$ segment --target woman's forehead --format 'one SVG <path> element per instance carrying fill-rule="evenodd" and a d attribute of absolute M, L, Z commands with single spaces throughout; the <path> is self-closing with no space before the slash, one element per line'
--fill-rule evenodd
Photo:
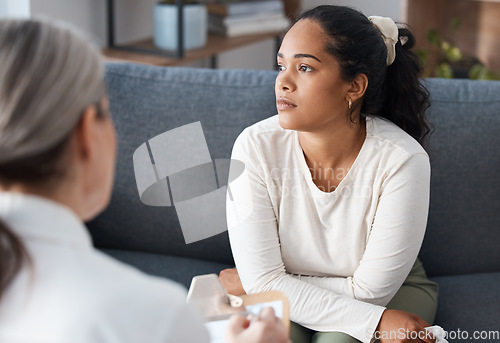
<path fill-rule="evenodd" d="M 302 19 L 292 26 L 285 36 L 281 45 L 280 52 L 286 59 L 288 54 L 292 54 L 303 53 L 317 55 L 326 53 L 325 48 L 325 35 L 321 26 L 317 23 L 313 21 L 305 19 Z"/>

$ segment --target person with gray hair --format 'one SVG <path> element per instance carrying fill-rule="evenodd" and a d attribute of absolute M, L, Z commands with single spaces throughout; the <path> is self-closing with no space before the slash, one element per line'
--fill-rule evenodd
<path fill-rule="evenodd" d="M 45 20 L 2 20 L 0 24 L 0 342 L 207 342 L 209 338 L 199 314 L 186 304 L 186 291 L 180 286 L 167 280 L 146 275 L 95 250 L 83 222 L 91 219 L 101 212 L 109 202 L 113 183 L 116 149 L 116 135 L 109 111 L 103 75 L 103 64 L 98 50 L 79 32 L 62 23 L 51 23 Z M 271 310 L 267 310 L 251 327 L 247 318 L 233 316 L 226 334 L 227 342 L 288 342 L 288 333 Z"/>

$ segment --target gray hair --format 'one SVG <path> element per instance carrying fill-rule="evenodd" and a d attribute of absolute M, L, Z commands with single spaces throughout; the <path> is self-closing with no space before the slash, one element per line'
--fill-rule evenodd
<path fill-rule="evenodd" d="M 37 155 L 51 149 L 66 138 L 79 121 L 85 108 L 91 104 L 96 103 L 105 95 L 102 60 L 98 49 L 82 34 L 67 24 L 50 22 L 46 19 L 24 20 L 11 20 L 0 20 L 0 164 L 6 163 Z"/>

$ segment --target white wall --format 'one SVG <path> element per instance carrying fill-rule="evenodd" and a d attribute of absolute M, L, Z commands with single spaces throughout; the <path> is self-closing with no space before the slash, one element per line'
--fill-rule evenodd
<path fill-rule="evenodd" d="M 33 17 L 38 16 L 43 16 L 66 21 L 71 23 L 78 27 L 93 37 L 100 46 L 105 46 L 106 42 L 106 29 L 105 24 L 106 20 L 105 9 L 105 0 L 31 0 L 31 13 Z"/>
<path fill-rule="evenodd" d="M 0 0 L 0 18 L 29 18 L 30 14 L 30 0 Z"/>

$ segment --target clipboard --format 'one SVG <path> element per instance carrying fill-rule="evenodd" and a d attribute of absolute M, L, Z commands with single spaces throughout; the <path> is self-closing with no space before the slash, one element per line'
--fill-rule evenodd
<path fill-rule="evenodd" d="M 280 301 L 282 302 L 282 315 L 281 320 L 288 331 L 290 326 L 289 313 L 289 303 L 287 298 L 285 294 L 280 291 L 275 290 L 256 294 L 245 295 L 239 296 L 243 301 L 243 305 L 246 307 L 251 305 L 271 303 L 271 302 Z"/>
<path fill-rule="evenodd" d="M 226 319 L 235 314 L 247 315 L 248 314 L 241 298 L 227 294 L 220 282 L 216 274 L 208 274 L 206 275 L 195 276 L 192 280 L 187 297 L 187 302 L 197 307 L 199 311 L 206 321 L 213 321 Z"/>
<path fill-rule="evenodd" d="M 238 296 L 231 295 L 226 292 L 219 280 L 218 275 L 214 274 L 207 274 L 205 275 L 195 276 L 192 280 L 188 293 L 187 302 L 194 305 L 200 312 L 207 322 L 226 320 L 234 314 L 239 314 L 245 316 L 252 313 L 257 315 L 262 307 L 270 306 L 275 307 L 275 313 L 280 317 L 288 331 L 290 326 L 289 317 L 289 303 L 285 294 L 276 290 L 262 293 Z"/>

